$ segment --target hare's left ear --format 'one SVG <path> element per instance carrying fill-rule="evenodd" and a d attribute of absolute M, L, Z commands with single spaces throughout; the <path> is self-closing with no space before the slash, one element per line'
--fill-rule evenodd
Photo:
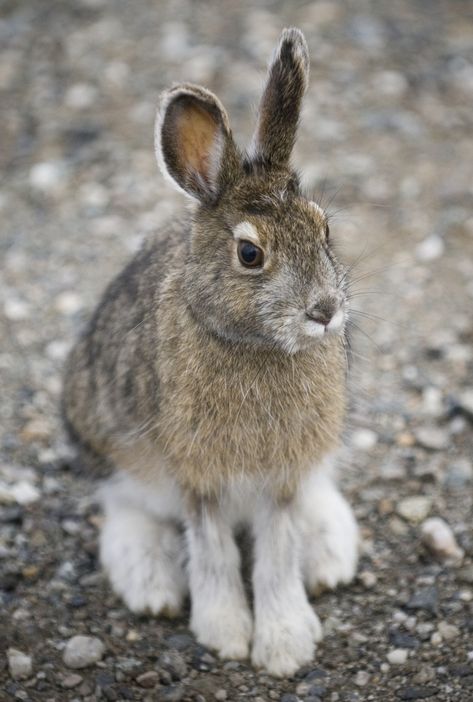
<path fill-rule="evenodd" d="M 183 84 L 175 87 L 163 94 L 155 131 L 155 144 L 158 163 L 162 172 L 176 186 L 186 194 L 204 203 L 212 203 L 216 201 L 226 184 L 235 178 L 241 166 L 238 152 L 232 137 L 226 112 L 217 97 L 202 87 L 188 84 Z"/>
<path fill-rule="evenodd" d="M 269 68 L 268 77 L 260 103 L 257 124 L 249 152 L 250 160 L 269 165 L 284 166 L 288 164 L 295 141 L 302 99 L 307 89 L 309 70 L 309 59 L 308 48 L 303 34 L 298 28 L 284 29 Z"/>

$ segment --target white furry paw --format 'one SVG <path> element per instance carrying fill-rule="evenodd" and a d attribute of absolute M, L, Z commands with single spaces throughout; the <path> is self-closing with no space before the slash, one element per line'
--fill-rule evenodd
<path fill-rule="evenodd" d="M 247 658 L 249 653 L 249 646 L 252 633 L 252 620 L 250 612 L 246 603 L 232 602 L 228 600 L 220 604 L 210 601 L 205 606 L 201 601 L 197 607 L 193 603 L 190 627 L 200 644 L 217 652 L 220 658 L 240 660 Z"/>
<path fill-rule="evenodd" d="M 333 589 L 339 584 L 345 584 L 351 581 L 355 574 L 358 560 L 359 540 L 358 528 L 351 508 L 339 491 L 332 484 L 316 495 L 309 509 L 305 511 L 303 522 L 303 571 L 305 584 L 310 593 L 315 594 L 326 589 Z"/>
<path fill-rule="evenodd" d="M 256 626 L 252 654 L 252 662 L 255 667 L 262 668 L 275 677 L 283 677 L 293 675 L 299 668 L 313 660 L 316 642 L 322 638 L 322 628 L 319 619 L 308 602 L 300 601 L 297 607 L 288 604 L 287 610 L 282 612 L 270 612 L 260 611 Z"/>
<path fill-rule="evenodd" d="M 149 515 L 132 510 L 126 510 L 107 515 L 101 534 L 100 545 L 101 560 L 114 590 L 132 611 L 138 613 L 148 611 L 156 615 L 176 616 L 180 612 L 187 589 L 186 576 L 182 565 L 184 546 L 183 539 L 174 525 L 157 521 Z"/>

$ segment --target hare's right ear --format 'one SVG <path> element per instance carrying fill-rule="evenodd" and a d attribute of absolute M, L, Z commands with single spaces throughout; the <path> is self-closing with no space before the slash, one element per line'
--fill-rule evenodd
<path fill-rule="evenodd" d="M 163 94 L 155 131 L 155 145 L 158 163 L 165 177 L 186 194 L 202 202 L 211 203 L 215 202 L 226 185 L 237 176 L 241 168 L 240 158 L 232 137 L 226 112 L 217 97 L 202 87 L 188 84 L 183 84 L 175 87 Z"/>
<path fill-rule="evenodd" d="M 284 29 L 269 68 L 268 77 L 260 103 L 257 124 L 249 154 L 249 160 L 273 166 L 284 166 L 288 164 L 295 141 L 302 99 L 308 86 L 309 62 L 308 48 L 303 34 L 298 28 Z"/>

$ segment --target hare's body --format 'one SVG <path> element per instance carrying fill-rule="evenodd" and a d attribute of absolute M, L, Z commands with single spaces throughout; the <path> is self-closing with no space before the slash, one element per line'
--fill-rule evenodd
<path fill-rule="evenodd" d="M 351 580 L 356 566 L 357 529 L 349 507 L 332 482 L 330 460 L 339 440 L 345 406 L 345 358 L 346 271 L 336 260 L 329 244 L 326 216 L 319 207 L 305 199 L 288 162 L 307 76 L 306 45 L 298 30 L 286 30 L 271 68 L 250 157 L 242 158 L 234 144 L 222 106 L 209 92 L 194 86 L 175 88 L 165 96 L 157 131 L 158 154 L 164 171 L 186 192 L 199 200 L 190 218 L 158 233 L 109 287 L 86 332 L 71 353 L 66 373 L 64 404 L 67 420 L 75 435 L 117 471 L 101 492 L 106 517 L 101 538 L 101 557 L 115 589 L 133 610 L 176 613 L 189 587 L 192 601 L 191 625 L 200 642 L 218 650 L 223 657 L 246 657 L 252 639 L 252 661 L 277 675 L 289 674 L 310 660 L 321 629 L 303 586 L 311 591 Z M 242 582 L 233 530 L 240 523 L 247 523 L 254 535 L 254 626 Z"/>
<path fill-rule="evenodd" d="M 293 494 L 301 477 L 336 447 L 344 411 L 346 362 L 342 338 L 336 337 L 295 356 L 273 349 L 262 349 L 246 344 L 229 344 L 197 324 L 190 309 L 184 306 L 176 312 L 174 300 L 184 298 L 184 272 L 177 259 L 171 273 L 162 273 L 170 263 L 162 236 L 147 246 L 112 285 L 89 328 L 70 358 L 71 372 L 66 374 L 66 393 L 75 400 L 68 410 L 68 417 L 78 434 L 99 453 L 117 462 L 120 453 L 136 456 L 127 468 L 146 481 L 153 482 L 153 471 L 142 469 L 150 452 L 156 451 L 156 462 L 164 462 L 181 486 L 204 496 L 218 495 L 229 480 L 259 475 L 277 494 Z M 185 261 L 185 244 L 180 244 L 175 255 Z M 143 305 L 132 304 L 135 296 Z M 140 451 L 146 454 L 140 462 Z"/>

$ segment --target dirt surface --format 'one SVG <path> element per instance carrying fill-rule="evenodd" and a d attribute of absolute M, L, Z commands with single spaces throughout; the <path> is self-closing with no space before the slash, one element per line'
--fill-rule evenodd
<path fill-rule="evenodd" d="M 473 215 L 473 23 L 471 2 L 463 1 L 231 2 L 74 0 L 22 2 L 7 0 L 0 4 L 0 159 L 1 163 L 0 316 L 0 700 L 265 700 L 342 702 L 408 700 L 467 702 L 473 698 Z M 353 402 L 340 471 L 341 485 L 354 506 L 365 539 L 358 579 L 348 587 L 320 596 L 314 603 L 327 631 L 313 663 L 292 679 L 276 681 L 244 664 L 221 662 L 194 642 L 183 619 L 173 622 L 132 616 L 113 595 L 96 562 L 99 518 L 89 477 L 74 470 L 74 458 L 62 432 L 58 408 L 63 358 L 104 287 L 149 232 L 185 204 L 157 174 L 152 143 L 154 112 L 160 90 L 174 81 L 191 80 L 215 89 L 228 107 L 239 143 L 249 140 L 266 62 L 283 25 L 299 25 L 306 33 L 312 56 L 311 84 L 304 111 L 296 157 L 307 186 L 332 213 L 331 232 L 348 262 L 353 262 L 355 341 L 352 381 Z M 456 540 L 448 561 L 422 544 L 423 523 L 431 516 L 443 518 Z M 94 657 L 102 659 L 76 671 L 63 660 L 66 643 L 78 633 L 96 637 Z"/>

